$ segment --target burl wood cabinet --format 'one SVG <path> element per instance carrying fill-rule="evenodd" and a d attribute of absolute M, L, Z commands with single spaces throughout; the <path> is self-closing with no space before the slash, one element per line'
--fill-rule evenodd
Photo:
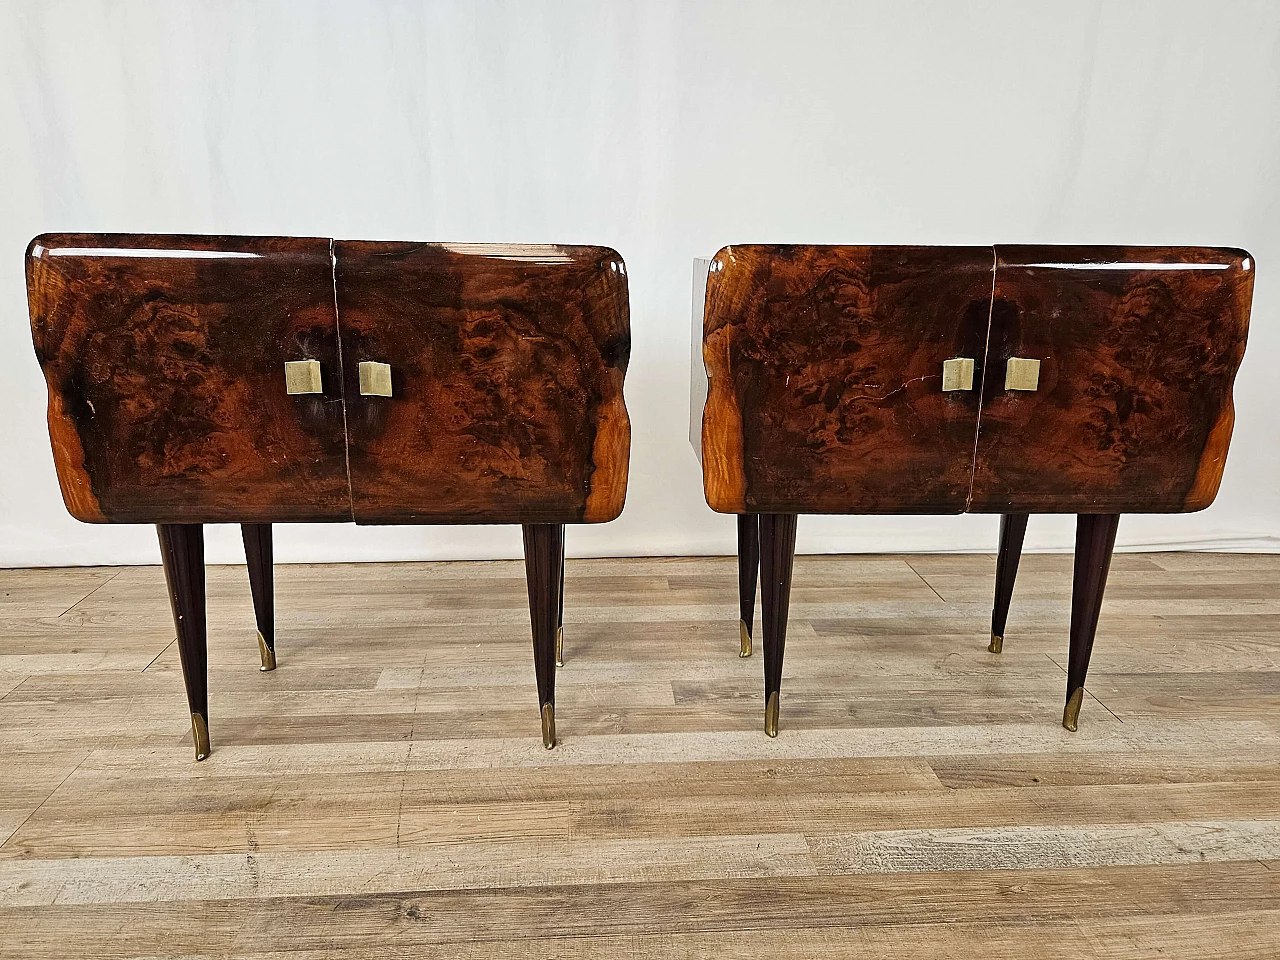
<path fill-rule="evenodd" d="M 1209 507 L 1219 487 L 1233 425 L 1232 386 L 1245 346 L 1255 270 L 1249 254 L 1236 249 L 1036 246 L 948 247 L 731 245 L 695 267 L 691 438 L 703 464 L 706 501 L 714 510 L 739 515 L 740 655 L 750 656 L 757 564 L 762 596 L 766 732 L 775 736 L 797 515 L 999 513 L 1002 518 L 990 651 L 999 654 L 1028 514 L 1073 512 L 1078 518 L 1064 726 L 1075 730 L 1119 515 L 1128 512 L 1189 512 Z"/>
<path fill-rule="evenodd" d="M 555 744 L 554 685 L 562 625 L 564 524 L 611 521 L 621 511 L 626 490 L 630 429 L 622 391 L 630 344 L 627 275 L 620 255 L 604 247 L 392 243 L 303 238 L 46 234 L 31 241 L 26 262 L 32 332 L 49 391 L 48 420 L 59 482 L 69 512 L 84 522 L 158 523 L 199 760 L 209 752 L 202 523 L 242 523 L 264 670 L 275 668 L 271 524 L 295 521 L 353 521 L 357 523 L 522 523 L 544 743 Z"/>

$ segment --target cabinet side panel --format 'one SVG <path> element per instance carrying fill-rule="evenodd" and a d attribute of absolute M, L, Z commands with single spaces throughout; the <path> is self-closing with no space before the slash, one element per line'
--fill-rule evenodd
<path fill-rule="evenodd" d="M 55 461 L 66 505 L 73 516 L 89 522 L 263 522 L 350 519 L 329 242 L 323 239 L 118 235 L 46 235 L 33 240 L 26 257 L 33 342 L 49 389 L 49 423 Z M 312 358 L 321 364 L 324 393 L 301 398 L 286 395 L 284 362 Z"/>
<path fill-rule="evenodd" d="M 1087 513 L 1182 512 L 1202 509 L 1212 503 L 1221 480 L 1234 419 L 1232 387 L 1245 347 L 1255 270 L 1252 258 L 1243 250 L 1211 248 L 1062 247 L 999 247 L 989 362 L 993 372 L 985 391 L 971 509 L 984 512 L 1064 512 Z M 1034 389 L 1006 390 L 1004 370 L 1011 358 L 1039 360 L 1039 379 Z"/>
<path fill-rule="evenodd" d="M 711 382 L 704 423 L 704 474 L 709 504 L 724 512 L 829 513 L 958 513 L 964 509 L 970 486 L 982 359 L 991 299 L 993 259 L 990 247 L 873 247 L 748 245 L 723 248 L 711 264 L 706 301 L 705 358 Z M 942 391 L 943 362 L 957 357 L 975 360 L 973 388 Z"/>
<path fill-rule="evenodd" d="M 353 504 L 357 523 L 548 523 L 608 521 L 621 512 L 626 489 L 631 429 L 622 393 L 630 346 L 626 267 L 617 252 L 601 247 L 343 242 L 336 244 L 339 316 L 346 373 Z M 391 366 L 392 397 L 360 396 L 356 371 L 362 360 Z"/>

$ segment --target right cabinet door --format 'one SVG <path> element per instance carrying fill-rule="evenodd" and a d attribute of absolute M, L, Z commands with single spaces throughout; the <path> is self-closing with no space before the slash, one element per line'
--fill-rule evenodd
<path fill-rule="evenodd" d="M 1254 274 L 1252 259 L 1242 250 L 1212 248 L 999 246 L 970 507 L 975 512 L 1071 512 L 1076 513 L 1183 512 L 1205 508 L 1217 494 L 1233 425 L 1232 384 L 1244 350 Z"/>
<path fill-rule="evenodd" d="M 358 523 L 535 523 L 602 522 L 615 518 L 622 508 L 627 478 L 630 431 L 622 390 L 631 345 L 625 263 L 611 248 L 583 246 L 436 244 L 338 241 L 334 250 L 353 512 Z"/>

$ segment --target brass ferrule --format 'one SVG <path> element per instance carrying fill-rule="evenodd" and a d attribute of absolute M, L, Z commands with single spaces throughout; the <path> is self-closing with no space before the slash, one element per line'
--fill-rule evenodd
<path fill-rule="evenodd" d="M 556 746 L 555 709 L 553 703 L 544 703 L 541 708 L 542 732 L 544 747 L 550 750 Z"/>
<path fill-rule="evenodd" d="M 276 669 L 276 658 L 274 649 L 268 645 L 261 631 L 258 631 L 257 637 L 261 661 L 260 670 L 264 672 L 272 671 Z"/>
<path fill-rule="evenodd" d="M 197 761 L 201 761 L 207 757 L 210 752 L 210 744 L 207 723 L 204 717 L 196 713 L 191 713 L 191 722 L 193 739 Z"/>
<path fill-rule="evenodd" d="M 1066 703 L 1063 716 L 1063 726 L 1069 731 L 1076 732 L 1078 725 L 1078 720 L 1084 694 L 1084 688 L 1080 687 L 1072 692 Z"/>

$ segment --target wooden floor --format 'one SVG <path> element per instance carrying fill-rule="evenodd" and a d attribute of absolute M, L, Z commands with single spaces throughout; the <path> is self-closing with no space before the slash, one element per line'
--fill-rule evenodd
<path fill-rule="evenodd" d="M 566 660 L 558 685 L 559 749 L 541 748 L 522 566 L 516 562 L 278 567 L 279 670 L 260 674 L 244 568 L 209 569 L 212 756 L 195 764 L 163 576 L 156 567 L 0 571 L 0 957 L 523 958 L 863 957 L 1088 958 L 1280 956 L 1280 556 L 1153 554 L 1117 556 L 1106 596 L 1079 733 L 1062 730 L 1071 558 L 1025 557 L 1002 656 L 985 651 L 995 560 L 988 556 L 802 558 L 797 561 L 779 739 L 763 736 L 761 656 L 739 660 L 732 559 L 570 561 L 566 591 Z"/>

